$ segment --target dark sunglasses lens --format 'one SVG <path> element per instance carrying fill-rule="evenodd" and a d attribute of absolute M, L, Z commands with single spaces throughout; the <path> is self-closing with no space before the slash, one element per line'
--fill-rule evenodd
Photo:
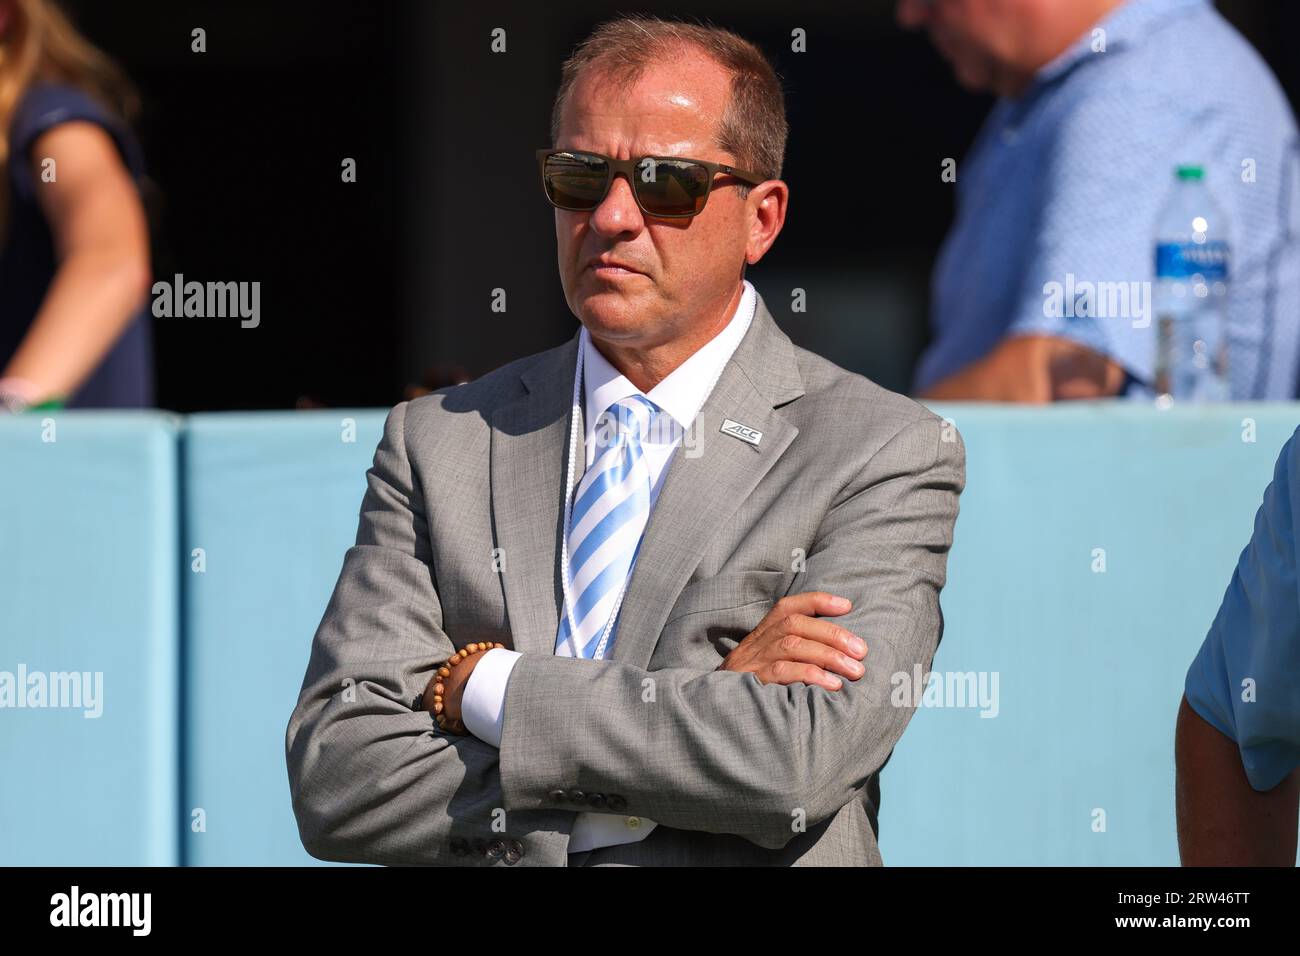
<path fill-rule="evenodd" d="M 543 180 L 548 197 L 553 204 L 563 209 L 576 210 L 593 210 L 604 197 L 609 171 L 608 164 L 600 158 L 582 154 L 559 152 L 549 156 L 545 159 Z"/>
<path fill-rule="evenodd" d="M 636 171 L 636 189 L 642 206 L 649 214 L 670 217 L 694 216 L 703 209 L 708 194 L 711 177 L 707 169 L 693 162 L 665 159 L 648 159 L 638 164 Z"/>

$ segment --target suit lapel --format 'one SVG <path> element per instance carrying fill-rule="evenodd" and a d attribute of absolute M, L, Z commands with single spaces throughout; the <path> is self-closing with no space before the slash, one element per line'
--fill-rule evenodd
<path fill-rule="evenodd" d="M 559 621 L 558 609 L 563 600 L 559 568 L 567 455 L 571 438 L 572 392 L 580 330 L 569 341 L 521 374 L 527 393 L 498 408 L 491 418 L 490 483 L 496 541 L 504 560 L 501 572 L 509 629 L 515 650 L 526 653 L 553 653 Z M 583 446 L 579 440 L 576 483 L 581 477 Z M 577 434 L 584 434 L 581 402 Z"/>
<path fill-rule="evenodd" d="M 714 537 L 793 441 L 799 430 L 774 409 L 804 394 L 792 344 L 771 318 L 760 296 L 753 321 L 696 418 L 691 436 L 675 449 L 644 535 L 620 613 L 611 658 L 642 668 L 647 668 L 669 611 Z M 757 446 L 723 433 L 720 429 L 727 418 L 763 433 Z"/>

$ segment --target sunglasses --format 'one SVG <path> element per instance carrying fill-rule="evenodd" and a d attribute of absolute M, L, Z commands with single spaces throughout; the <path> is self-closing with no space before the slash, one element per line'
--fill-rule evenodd
<path fill-rule="evenodd" d="M 725 173 L 754 186 L 766 181 L 766 177 L 724 164 L 678 157 L 646 156 L 623 160 L 585 151 L 543 149 L 537 151 L 544 190 L 549 201 L 557 208 L 570 211 L 590 211 L 598 207 L 606 196 L 616 174 L 622 174 L 630 184 L 638 205 L 645 214 L 659 218 L 688 218 L 699 214 L 704 208 L 716 175 Z"/>

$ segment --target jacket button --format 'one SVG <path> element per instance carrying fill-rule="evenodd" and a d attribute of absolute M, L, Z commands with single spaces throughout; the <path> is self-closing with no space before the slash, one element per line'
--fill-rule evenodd
<path fill-rule="evenodd" d="M 589 795 L 588 800 L 589 805 L 595 808 L 603 808 L 606 804 L 606 799 L 605 795 L 598 793 L 593 793 Z"/>
<path fill-rule="evenodd" d="M 460 856 L 465 856 L 470 852 L 468 842 L 464 837 L 457 837 L 450 840 L 450 850 L 453 855 Z"/>
<path fill-rule="evenodd" d="M 567 799 L 567 792 L 561 789 L 557 789 L 550 791 L 549 796 L 553 802 L 562 803 Z"/>
<path fill-rule="evenodd" d="M 498 839 L 494 839 L 488 846 L 486 852 L 486 856 L 492 859 L 499 859 L 506 853 L 506 845 L 504 840 Z"/>
<path fill-rule="evenodd" d="M 576 789 L 569 792 L 569 797 L 571 802 L 581 804 L 586 802 L 586 795 L 584 791 Z"/>
<path fill-rule="evenodd" d="M 610 794 L 607 798 L 607 804 L 610 810 L 620 811 L 627 808 L 627 801 L 622 795 L 614 794 Z"/>
<path fill-rule="evenodd" d="M 524 855 L 524 846 L 517 840 L 512 840 L 506 845 L 504 856 L 505 862 L 509 865 L 513 865 L 518 862 Z"/>

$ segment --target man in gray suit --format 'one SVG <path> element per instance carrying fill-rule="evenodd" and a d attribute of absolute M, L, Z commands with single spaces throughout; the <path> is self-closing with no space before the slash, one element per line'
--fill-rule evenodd
<path fill-rule="evenodd" d="M 538 154 L 544 189 L 555 211 L 559 268 L 567 300 L 582 326 L 565 344 L 392 409 L 373 461 L 357 534 L 319 628 L 285 742 L 293 803 L 304 846 L 321 859 L 404 865 L 877 865 L 878 776 L 916 706 L 892 700 L 893 675 L 928 669 L 943 630 L 939 600 L 964 478 L 964 447 L 952 426 L 921 407 L 790 343 L 744 275 L 780 234 L 789 191 L 779 178 L 787 128 L 778 77 L 756 47 L 726 30 L 625 18 L 601 26 L 566 62 L 552 122 L 553 147 Z"/>

